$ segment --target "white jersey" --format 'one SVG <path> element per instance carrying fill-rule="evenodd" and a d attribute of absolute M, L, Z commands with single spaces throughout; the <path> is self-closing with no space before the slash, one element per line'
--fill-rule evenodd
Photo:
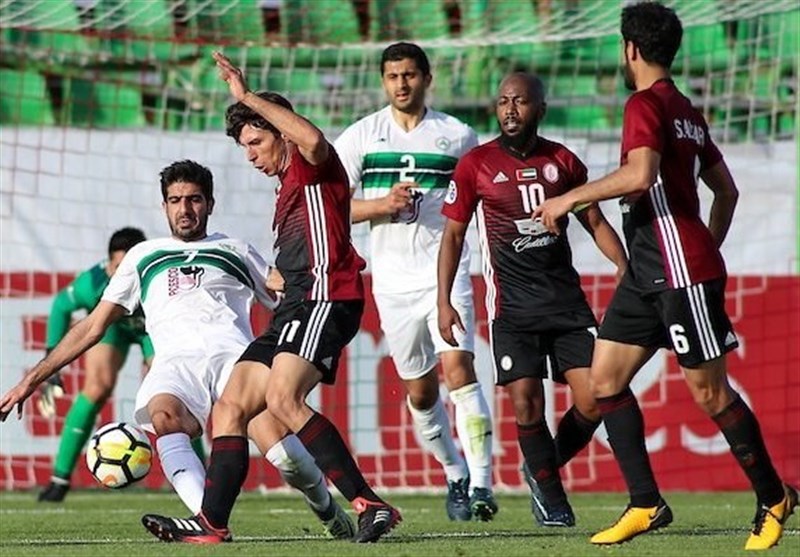
<path fill-rule="evenodd" d="M 471 128 L 452 116 L 429 109 L 420 123 L 408 133 L 396 123 L 392 115 L 391 107 L 387 106 L 349 126 L 335 142 L 335 148 L 347 172 L 352 188 L 360 187 L 366 200 L 385 197 L 396 182 L 415 182 L 411 208 L 393 216 L 371 222 L 371 252 L 372 287 L 374 293 L 403 293 L 436 287 L 438 250 L 445 222 L 441 210 L 450 182 L 452 173 L 459 158 L 478 144 L 477 136 Z M 453 292 L 469 287 L 469 249 L 465 244 Z"/>
<path fill-rule="evenodd" d="M 141 304 L 145 314 L 145 326 L 154 346 L 156 358 L 161 360 L 182 354 L 205 355 L 209 358 L 233 345 L 247 346 L 253 339 L 250 311 L 255 297 L 269 309 L 276 304 L 266 291 L 265 282 L 268 269 L 262 257 L 248 243 L 219 234 L 213 234 L 200 241 L 185 242 L 171 237 L 141 242 L 129 250 L 103 293 L 102 299 L 123 306 L 131 313 Z"/>

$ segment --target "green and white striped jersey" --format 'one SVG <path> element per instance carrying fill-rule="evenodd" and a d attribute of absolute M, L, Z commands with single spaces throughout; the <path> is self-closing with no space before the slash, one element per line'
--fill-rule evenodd
<path fill-rule="evenodd" d="M 436 287 L 438 250 L 444 224 L 441 210 L 456 163 L 460 157 L 478 144 L 477 136 L 471 128 L 457 119 L 444 113 L 428 109 L 422 121 L 411 131 L 405 131 L 393 119 L 391 106 L 387 107 L 360 120 L 346 129 L 334 144 L 349 177 L 351 187 L 360 191 L 364 199 L 377 199 L 387 195 L 394 183 L 411 181 L 417 185 L 412 189 L 413 203 L 410 208 L 392 216 L 371 222 L 370 259 L 373 293 L 403 293 Z M 469 249 L 465 247 L 457 280 L 468 279 L 469 265 Z"/>
<path fill-rule="evenodd" d="M 262 257 L 248 243 L 219 234 L 213 234 L 199 241 L 185 242 L 171 237 L 145 241 L 130 249 L 104 291 L 102 299 L 123 306 L 130 312 L 140 306 L 144 309 L 146 329 L 151 338 L 158 359 L 191 351 L 194 355 L 206 353 L 210 359 L 226 345 L 247 344 L 253 339 L 250 310 L 255 298 L 271 309 L 276 303 L 266 291 L 267 266 Z"/>

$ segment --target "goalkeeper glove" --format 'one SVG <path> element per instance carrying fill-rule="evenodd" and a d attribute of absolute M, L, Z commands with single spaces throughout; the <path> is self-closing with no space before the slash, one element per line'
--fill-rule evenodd
<path fill-rule="evenodd" d="M 53 417 L 56 412 L 56 399 L 63 397 L 65 393 L 64 386 L 61 376 L 60 370 L 52 375 L 40 385 L 40 396 L 37 405 L 42 416 L 49 418 Z M 50 353 L 50 349 L 46 349 L 46 355 Z"/>

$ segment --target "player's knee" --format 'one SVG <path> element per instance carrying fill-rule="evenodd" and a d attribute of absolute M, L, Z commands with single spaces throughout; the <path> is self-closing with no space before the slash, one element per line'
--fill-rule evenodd
<path fill-rule="evenodd" d="M 516 422 L 522 424 L 530 424 L 541 420 L 544 416 L 544 408 L 543 401 L 538 400 L 534 397 L 524 396 L 513 396 L 512 401 L 514 409 Z"/>
<path fill-rule="evenodd" d="M 266 399 L 267 403 L 267 407 L 272 415 L 280 422 L 286 424 L 292 423 L 297 416 L 302 412 L 303 401 L 296 396 L 275 390 L 268 393 Z"/>
<path fill-rule="evenodd" d="M 595 399 L 612 396 L 622 391 L 624 387 L 612 376 L 605 374 L 601 374 L 591 373 L 589 380 L 589 388 L 593 399 Z"/>
<path fill-rule="evenodd" d="M 729 405 L 732 400 L 730 392 L 726 385 L 706 384 L 701 385 L 694 385 L 690 386 L 690 390 L 697 405 L 707 414 L 711 416 L 716 415 Z"/>
<path fill-rule="evenodd" d="M 113 390 L 113 386 L 109 386 L 99 383 L 88 383 L 87 381 L 82 391 L 85 397 L 97 405 L 103 405 L 110 397 Z"/>
<path fill-rule="evenodd" d="M 212 421 L 215 434 L 241 434 L 246 431 L 248 422 L 250 417 L 246 413 L 244 408 L 239 404 L 225 398 L 221 398 L 215 404 L 212 410 Z"/>
<path fill-rule="evenodd" d="M 448 390 L 452 391 L 463 387 L 477 381 L 474 369 L 470 362 L 460 362 L 456 365 L 452 365 L 444 368 L 443 373 L 444 380 Z"/>
<path fill-rule="evenodd" d="M 165 409 L 164 409 L 151 412 L 151 421 L 154 429 L 157 435 L 161 436 L 173 433 L 183 432 L 184 429 L 178 416 L 174 413 Z"/>

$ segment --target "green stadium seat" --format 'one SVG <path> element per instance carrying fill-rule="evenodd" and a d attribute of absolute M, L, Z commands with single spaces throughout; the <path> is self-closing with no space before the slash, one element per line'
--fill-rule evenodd
<path fill-rule="evenodd" d="M 29 28 L 12 28 L 8 38 L 12 44 L 23 46 L 31 54 L 45 54 L 49 61 L 58 62 L 78 58 L 97 57 L 99 53 L 95 39 L 90 40 L 80 34 L 80 23 L 75 4 L 70 1 L 44 2 L 31 2 L 19 0 L 14 0 L 3 6 L 4 14 L 9 19 L 28 23 Z"/>
<path fill-rule="evenodd" d="M 790 12 L 771 14 L 762 17 L 762 24 L 764 25 L 770 52 L 773 58 L 778 60 L 782 72 L 797 75 L 800 71 L 798 67 L 800 60 L 800 9 L 790 11 Z"/>
<path fill-rule="evenodd" d="M 550 77 L 549 82 L 545 83 L 547 89 L 548 109 L 542 125 L 548 128 L 562 128 L 588 130 L 605 129 L 610 127 L 609 120 L 609 110 L 601 105 L 596 76 L 586 75 L 559 75 Z"/>
<path fill-rule="evenodd" d="M 371 0 L 370 5 L 370 36 L 375 40 L 383 41 L 406 40 L 418 40 L 444 38 L 449 36 L 449 25 L 443 1 L 439 0 Z"/>
<path fill-rule="evenodd" d="M 19 71 L 0 67 L 0 88 L 3 92 L 0 96 L 0 123 L 5 124 L 32 125 L 53 125 L 55 122 L 50 98 L 44 76 L 36 72 L 30 71 Z"/>
<path fill-rule="evenodd" d="M 567 64 L 580 72 L 615 72 L 620 66 L 622 62 L 622 52 L 620 31 L 621 7 L 619 3 L 606 0 L 581 0 L 580 5 L 580 11 L 576 13 L 582 26 L 588 29 L 609 29 L 608 34 L 601 36 L 571 41 L 567 41 L 563 55 L 571 61 Z M 559 14 L 564 17 L 562 10 Z"/>
<path fill-rule="evenodd" d="M 168 0 L 153 0 L 133 2 L 122 0 L 98 0 L 94 7 L 95 25 L 96 29 L 112 31 L 113 36 L 102 41 L 115 58 L 121 58 L 128 61 L 168 62 L 187 58 L 197 54 L 197 49 L 195 45 L 177 42 L 172 14 Z"/>
<path fill-rule="evenodd" d="M 359 26 L 352 2 L 348 0 L 305 0 L 304 5 L 304 14 L 303 23 L 307 35 L 304 40 L 316 44 L 331 44 L 351 43 L 360 41 Z"/>
<path fill-rule="evenodd" d="M 130 74 L 121 72 L 103 72 L 102 77 L 103 81 L 72 77 L 63 77 L 63 86 L 64 102 L 62 108 L 62 122 L 66 125 L 95 128 L 118 128 L 141 127 L 146 125 L 143 108 L 142 91 L 137 82 L 139 73 Z"/>
<path fill-rule="evenodd" d="M 732 59 L 732 55 L 725 32 L 724 26 L 719 22 L 707 25 L 685 27 L 681 46 L 676 56 L 673 66 L 673 71 L 679 71 L 687 66 L 691 73 L 701 74 L 728 68 Z"/>

